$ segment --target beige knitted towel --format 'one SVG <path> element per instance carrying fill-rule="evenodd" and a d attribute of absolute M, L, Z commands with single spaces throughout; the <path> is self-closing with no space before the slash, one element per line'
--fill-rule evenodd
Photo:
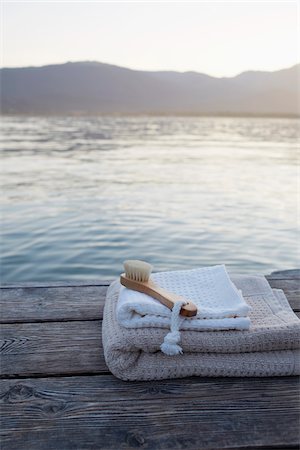
<path fill-rule="evenodd" d="M 251 325 L 250 330 L 242 331 L 181 331 L 181 345 L 184 351 L 182 355 L 170 356 L 164 355 L 160 350 L 160 346 L 166 333 L 166 329 L 160 328 L 148 328 L 130 329 L 122 327 L 118 324 L 116 317 L 116 308 L 120 286 L 119 281 L 115 281 L 108 289 L 104 311 L 103 322 L 103 345 L 105 359 L 108 367 L 115 376 L 124 380 L 149 380 L 186 377 L 195 375 L 204 376 L 279 376 L 300 374 L 299 350 L 300 346 L 300 321 L 291 309 L 285 296 L 281 290 L 272 290 L 264 277 L 239 276 L 231 278 L 237 288 L 242 290 L 243 296 L 252 309 L 250 313 Z"/>

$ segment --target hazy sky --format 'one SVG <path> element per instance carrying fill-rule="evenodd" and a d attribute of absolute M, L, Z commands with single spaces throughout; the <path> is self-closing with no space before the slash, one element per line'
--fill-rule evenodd
<path fill-rule="evenodd" d="M 194 70 L 217 76 L 231 76 L 248 69 L 263 70 L 275 70 L 293 65 L 299 61 L 299 13 L 297 1 L 275 1 L 201 2 L 125 2 L 56 1 L 16 2 L 10 0 L 2 2 L 2 43 L 3 55 L 2 66 L 17 66 L 40 65 L 70 61 L 95 60 L 137 69 L 154 70 Z"/>

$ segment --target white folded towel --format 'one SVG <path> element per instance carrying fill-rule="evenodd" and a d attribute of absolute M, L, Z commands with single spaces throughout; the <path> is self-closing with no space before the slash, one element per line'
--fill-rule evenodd
<path fill-rule="evenodd" d="M 118 323 L 127 328 L 140 328 L 147 327 L 170 328 L 174 335 L 167 335 L 167 341 L 177 344 L 180 339 L 179 329 L 200 331 L 209 330 L 248 330 L 250 326 L 250 320 L 247 316 L 251 308 L 244 300 L 241 293 L 231 281 L 224 265 L 188 270 L 155 273 L 151 275 L 151 279 L 163 288 L 175 293 L 196 304 L 198 311 L 197 316 L 190 318 L 184 318 L 180 316 L 175 319 L 175 315 L 179 313 L 181 305 L 178 306 L 176 311 L 172 311 L 158 301 L 147 295 L 121 287 L 116 312 Z M 175 352 L 169 354 L 176 354 L 182 350 L 178 345 Z M 162 351 L 166 350 L 168 353 L 168 348 L 162 347 Z"/>

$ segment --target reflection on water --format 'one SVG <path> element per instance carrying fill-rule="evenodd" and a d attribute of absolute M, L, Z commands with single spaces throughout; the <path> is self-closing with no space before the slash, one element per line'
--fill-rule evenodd
<path fill-rule="evenodd" d="M 156 270 L 163 270 L 226 263 L 231 272 L 252 272 L 268 273 L 273 270 L 291 268 L 298 266 L 296 236 L 296 168 L 299 133 L 298 122 L 294 119 L 170 118 L 155 117 L 125 118 L 75 118 L 69 117 L 37 118 L 5 117 L 2 121 L 2 176 L 4 193 L 2 207 L 2 281 L 54 280 L 95 278 L 106 279 L 117 275 L 122 268 L 122 261 L 127 258 L 141 258 L 153 263 Z"/>

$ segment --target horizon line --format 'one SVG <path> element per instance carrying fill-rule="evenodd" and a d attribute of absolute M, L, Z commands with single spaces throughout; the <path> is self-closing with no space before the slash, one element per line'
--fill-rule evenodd
<path fill-rule="evenodd" d="M 218 76 L 209 74 L 204 72 L 200 72 L 192 69 L 186 70 L 163 69 L 153 70 L 139 69 L 126 66 L 123 66 L 113 63 L 104 62 L 95 60 L 71 60 L 67 61 L 54 63 L 50 63 L 39 65 L 13 66 L 0 66 L 0 70 L 5 69 L 19 69 L 40 68 L 70 64 L 78 64 L 89 63 L 100 64 L 115 67 L 121 68 L 137 72 L 155 73 L 160 72 L 171 72 L 183 74 L 190 73 L 195 73 L 204 75 L 215 78 L 233 78 L 238 76 L 244 73 L 251 72 L 259 72 L 272 73 L 284 70 L 287 70 L 300 65 L 300 61 L 290 66 L 286 67 L 279 68 L 274 70 L 252 69 L 247 69 L 230 76 Z"/>

